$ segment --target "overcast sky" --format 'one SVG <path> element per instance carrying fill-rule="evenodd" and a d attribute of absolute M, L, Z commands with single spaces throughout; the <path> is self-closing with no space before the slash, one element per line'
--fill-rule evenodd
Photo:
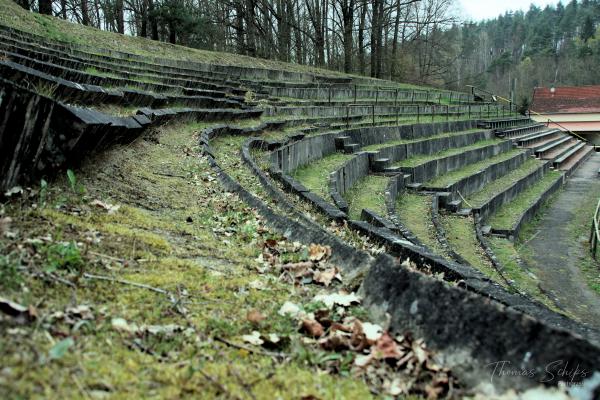
<path fill-rule="evenodd" d="M 494 18 L 501 14 L 503 14 L 507 11 L 520 9 L 525 11 L 529 9 L 531 3 L 532 3 L 543 8 L 544 7 L 549 4 L 554 5 L 558 3 L 558 0 L 534 0 L 530 1 L 524 0 L 492 0 L 458 0 L 458 6 L 462 9 L 460 13 L 464 20 L 472 20 L 477 21 Z"/>

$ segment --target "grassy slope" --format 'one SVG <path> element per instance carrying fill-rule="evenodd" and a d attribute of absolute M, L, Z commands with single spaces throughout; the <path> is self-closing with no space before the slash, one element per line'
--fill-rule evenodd
<path fill-rule="evenodd" d="M 316 373 L 312 366 L 321 356 L 296 347 L 291 348 L 289 361 L 278 365 L 269 357 L 226 346 L 214 341 L 216 336 L 240 343 L 240 336 L 256 329 L 245 317 L 254 308 L 268 317 L 257 329 L 284 335 L 297 331 L 295 324 L 276 314 L 284 300 L 301 303 L 316 290 L 296 287 L 279 281 L 271 274 L 257 274 L 262 240 L 272 237 L 255 213 L 235 197 L 223 191 L 205 162 L 197 158 L 194 134 L 202 125 L 168 126 L 159 138 L 160 144 L 144 140 L 110 152 L 89 163 L 77 176 L 88 192 L 85 196 L 72 194 L 65 180 L 50 184 L 45 205 L 29 206 L 25 203 L 10 203 L 1 213 L 13 217 L 15 238 L 1 240 L 2 262 L 16 263 L 19 258 L 29 261 L 26 271 L 42 271 L 48 267 L 48 259 L 31 256 L 32 248 L 41 254 L 50 247 L 45 238 L 52 231 L 51 246 L 65 242 L 79 242 L 83 261 L 81 271 L 148 285 L 175 293 L 184 293 L 186 316 L 178 314 L 166 296 L 143 288 L 112 282 L 78 279 L 72 288 L 56 281 L 47 282 L 17 271 L 13 279 L 14 287 L 8 287 L 9 277 L 2 276 L 2 295 L 22 304 L 34 304 L 42 324 L 7 330 L 0 320 L 0 356 L 3 360 L 3 369 L 0 373 L 0 397 L 78 398 L 108 392 L 112 398 L 173 397 L 213 398 L 224 391 L 210 381 L 216 381 L 225 388 L 226 396 L 248 397 L 248 390 L 241 383 L 256 382 L 249 388 L 258 399 L 312 394 L 320 398 L 342 398 L 369 397 L 368 389 L 358 380 Z M 177 324 L 192 330 L 191 334 L 135 336 L 112 329 L 112 318 L 122 318 L 139 325 Z M 77 328 L 53 316 L 55 312 L 79 305 L 91 305 L 93 318 Z M 74 338 L 74 345 L 58 361 L 45 358 L 55 343 L 67 335 Z M 122 206 L 114 215 L 89 204 L 92 198 Z M 57 275 L 74 279 L 66 270 L 58 269 Z M 293 261 L 299 255 L 291 253 L 284 256 Z"/>

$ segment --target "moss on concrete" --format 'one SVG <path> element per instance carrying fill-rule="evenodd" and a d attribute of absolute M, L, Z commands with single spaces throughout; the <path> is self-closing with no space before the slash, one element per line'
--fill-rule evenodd
<path fill-rule="evenodd" d="M 141 139 L 126 147 L 117 148 L 91 161 L 75 174 L 86 190 L 85 196 L 72 193 L 65 179 L 50 184 L 43 203 L 11 203 L 2 209 L 2 215 L 12 217 L 16 224 L 10 228 L 14 235 L 0 239 L 2 254 L 11 254 L 10 262 L 16 264 L 23 282 L 15 288 L 2 287 L 1 295 L 19 303 L 35 307 L 40 323 L 17 327 L 0 323 L 2 368 L 0 375 L 0 394 L 5 398 L 77 398 L 107 395 L 113 398 L 181 397 L 202 398 L 229 397 L 284 398 L 313 395 L 322 398 L 370 398 L 369 390 L 360 380 L 317 373 L 318 356 L 306 358 L 313 350 L 303 347 L 294 336 L 297 328 L 291 321 L 278 315 L 277 310 L 285 300 L 302 303 L 315 291 L 280 282 L 270 274 L 256 274 L 263 264 L 256 258 L 261 254 L 261 241 L 273 237 L 256 214 L 233 195 L 223 192 L 206 162 L 198 157 L 197 133 L 201 125 L 168 126 L 153 140 Z M 91 279 L 61 271 L 58 276 L 73 282 L 71 287 L 54 278 L 38 279 L 33 274 L 42 272 L 42 260 L 35 254 L 46 243 L 75 242 L 85 262 L 83 273 L 108 277 L 114 281 Z M 293 346 L 282 348 L 290 356 L 283 362 L 214 341 L 217 337 L 241 344 L 240 336 L 257 328 L 246 319 L 246 313 L 255 308 L 269 318 L 260 324 L 259 330 L 291 338 Z M 186 330 L 173 335 L 136 335 L 113 329 L 111 320 L 123 317 L 129 324 L 165 326 L 174 323 Z M 81 305 L 90 306 L 93 317 L 75 325 L 57 317 L 57 313 Z M 73 339 L 73 345 L 56 359 L 47 358 L 65 336 Z M 102 207 L 92 205 L 93 199 L 121 207 L 111 215 Z M 162 293 L 119 281 L 146 285 L 175 294 L 177 303 Z"/>

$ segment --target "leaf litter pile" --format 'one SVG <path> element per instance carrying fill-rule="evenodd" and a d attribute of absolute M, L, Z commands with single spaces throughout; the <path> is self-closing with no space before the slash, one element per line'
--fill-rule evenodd
<path fill-rule="evenodd" d="M 431 399 L 451 397 L 458 393 L 458 382 L 449 370 L 436 364 L 432 353 L 427 349 L 423 340 L 413 338 L 411 334 L 393 336 L 386 327 L 368 322 L 360 306 L 361 298 L 356 294 L 340 289 L 332 291 L 324 290 L 302 305 L 286 301 L 278 311 L 279 315 L 289 318 L 296 326 L 301 335 L 300 340 L 304 345 L 327 352 L 320 366 L 329 373 L 350 374 L 365 380 L 374 393 L 394 396 L 413 394 L 419 394 Z M 259 258 L 263 265 L 259 272 L 264 273 L 268 271 L 279 275 L 279 279 L 296 285 L 315 284 L 328 287 L 334 283 L 343 283 L 340 269 L 327 262 L 331 256 L 331 247 L 313 244 L 307 247 L 296 242 L 290 243 L 284 239 L 269 239 L 264 242 L 263 252 Z M 287 342 L 275 333 L 265 333 L 255 330 L 241 339 L 250 345 L 273 349 L 281 347 Z M 255 309 L 246 315 L 248 320 L 260 327 L 262 321 L 268 318 Z M 293 254 L 302 261 L 292 261 L 284 256 Z"/>

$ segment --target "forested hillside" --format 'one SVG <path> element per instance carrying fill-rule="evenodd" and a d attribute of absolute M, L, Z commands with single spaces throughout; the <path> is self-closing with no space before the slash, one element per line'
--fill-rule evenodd
<path fill-rule="evenodd" d="M 464 24 L 462 28 L 455 27 L 447 32 L 449 42 L 460 42 L 460 52 L 454 73 L 445 77 L 445 83 L 455 88 L 467 84 L 474 84 L 495 92 L 507 95 L 514 89 L 519 100 L 524 96 L 530 97 L 534 86 L 600 84 L 600 1 L 594 0 L 572 1 L 566 5 L 559 3 L 555 6 L 542 9 L 532 6 L 526 13 L 520 12 L 508 13 L 493 20 L 477 24 Z"/>
<path fill-rule="evenodd" d="M 533 6 L 526 12 L 508 13 L 493 20 L 479 23 L 463 22 L 455 0 L 442 0 L 158 0 L 18 0 L 23 7 L 106 30 L 204 49 L 223 51 L 400 81 L 464 90 L 468 83 L 508 96 L 514 91 L 516 101 L 531 95 L 532 87 L 546 85 L 583 85 L 600 83 L 600 0 L 573 1 L 542 9 Z"/>

